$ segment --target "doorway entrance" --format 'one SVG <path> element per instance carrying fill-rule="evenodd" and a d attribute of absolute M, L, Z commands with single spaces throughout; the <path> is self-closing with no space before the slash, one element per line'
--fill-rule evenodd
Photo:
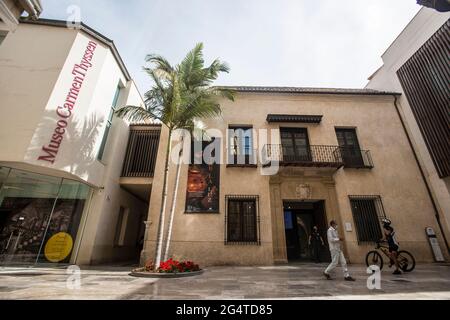
<path fill-rule="evenodd" d="M 327 223 L 324 204 L 324 200 L 310 200 L 306 201 L 283 201 L 286 242 L 286 246 L 288 261 L 303 261 L 307 262 L 311 261 L 315 261 L 314 250 L 308 243 L 313 226 L 317 226 L 320 234 L 326 246 L 319 248 L 319 257 L 321 262 L 327 262 L 331 261 L 326 238 Z"/>

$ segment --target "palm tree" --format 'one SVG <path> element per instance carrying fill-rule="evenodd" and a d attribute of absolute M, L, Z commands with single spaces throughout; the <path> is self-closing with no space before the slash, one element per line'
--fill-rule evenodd
<path fill-rule="evenodd" d="M 151 120 L 159 121 L 168 128 L 168 142 L 165 154 L 165 164 L 162 195 L 162 202 L 160 210 L 154 268 L 159 268 L 163 248 L 166 204 L 167 198 L 169 163 L 169 158 L 174 130 L 183 129 L 193 131 L 197 120 L 216 117 L 222 112 L 217 98 L 224 97 L 233 101 L 235 93 L 226 89 L 213 87 L 212 83 L 216 80 L 221 72 L 229 73 L 229 67 L 218 59 L 214 60 L 209 66 L 205 67 L 203 56 L 203 44 L 199 42 L 185 57 L 179 64 L 173 66 L 162 56 L 153 54 L 147 55 L 146 62 L 153 64 L 150 68 L 144 68 L 154 83 L 152 87 L 144 96 L 145 106 L 126 106 L 116 110 L 116 115 L 132 122 L 139 122 Z M 165 258 L 167 258 L 173 222 L 180 171 L 180 161 L 183 150 L 181 146 L 179 157 L 171 211 L 167 235 L 167 240 Z"/>

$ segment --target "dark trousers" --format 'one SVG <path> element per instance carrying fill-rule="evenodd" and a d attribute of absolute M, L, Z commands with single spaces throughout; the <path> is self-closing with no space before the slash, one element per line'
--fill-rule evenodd
<path fill-rule="evenodd" d="M 311 258 L 316 262 L 321 262 L 320 259 L 320 254 L 321 244 L 318 242 L 311 242 Z"/>

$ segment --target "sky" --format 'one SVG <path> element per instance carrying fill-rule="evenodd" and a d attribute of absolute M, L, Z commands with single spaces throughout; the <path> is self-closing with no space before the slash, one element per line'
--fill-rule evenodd
<path fill-rule="evenodd" d="M 228 63 L 231 69 L 230 73 L 221 75 L 216 85 L 243 85 L 362 88 L 366 85 L 368 77 L 382 65 L 381 55 L 420 9 L 414 0 L 212 0 L 43 0 L 44 11 L 41 17 L 45 18 L 65 20 L 73 14 L 73 5 L 79 7 L 82 21 L 114 41 L 131 75 L 142 94 L 152 85 L 142 68 L 145 64 L 145 55 L 151 53 L 161 54 L 175 65 L 199 42 L 203 42 L 206 63 L 218 58 Z"/>

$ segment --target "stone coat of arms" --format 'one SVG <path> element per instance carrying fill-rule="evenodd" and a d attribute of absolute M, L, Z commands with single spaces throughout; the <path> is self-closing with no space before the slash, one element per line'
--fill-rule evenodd
<path fill-rule="evenodd" d="M 312 193 L 311 186 L 307 184 L 298 184 L 296 188 L 296 197 L 300 199 L 311 199 L 312 195 Z"/>

